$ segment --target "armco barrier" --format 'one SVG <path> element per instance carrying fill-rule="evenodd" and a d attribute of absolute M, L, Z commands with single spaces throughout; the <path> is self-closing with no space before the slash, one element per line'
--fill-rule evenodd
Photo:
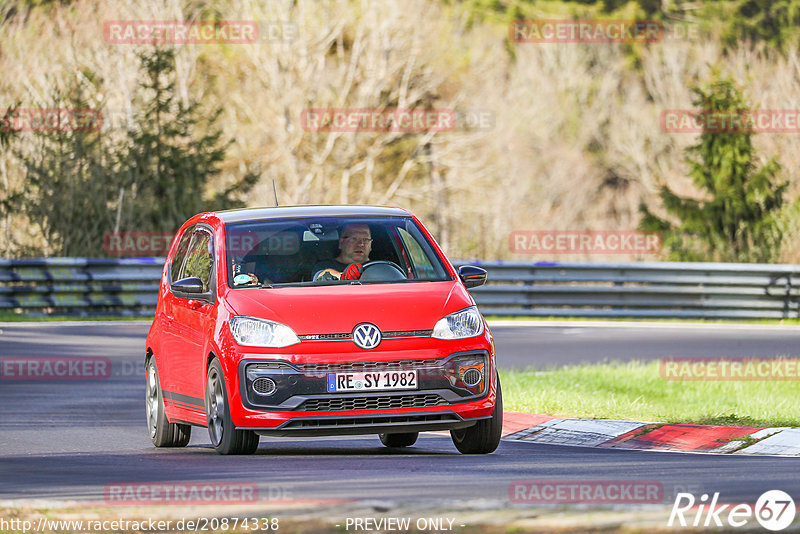
<path fill-rule="evenodd" d="M 52 312 L 84 315 L 101 314 L 130 315 L 152 315 L 157 300 L 158 286 L 165 258 L 105 259 L 61 258 L 0 260 L 0 311 L 20 310 L 24 312 Z"/>
<path fill-rule="evenodd" d="M 676 318 L 716 318 L 739 319 L 766 318 L 798 318 L 799 314 L 798 297 L 800 293 L 800 265 L 660 262 L 639 263 L 471 262 L 487 269 L 491 283 L 471 290 L 484 315 Z"/>
<path fill-rule="evenodd" d="M 456 265 L 470 264 L 482 266 L 489 271 L 489 283 L 471 290 L 484 315 L 519 316 L 739 318 L 800 318 L 800 265 L 653 262 L 649 263 L 580 263 L 476 261 L 459 261 Z M 105 259 L 50 258 L 22 260 L 0 260 L 0 310 L 45 313 L 148 315 L 154 310 L 164 258 Z"/>

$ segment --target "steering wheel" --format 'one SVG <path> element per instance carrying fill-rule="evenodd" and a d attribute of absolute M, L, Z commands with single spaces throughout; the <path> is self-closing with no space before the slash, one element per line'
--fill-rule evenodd
<path fill-rule="evenodd" d="M 362 272 L 358 280 L 379 281 L 404 280 L 408 278 L 402 269 L 395 262 L 379 260 L 368 262 L 363 265 Z"/>

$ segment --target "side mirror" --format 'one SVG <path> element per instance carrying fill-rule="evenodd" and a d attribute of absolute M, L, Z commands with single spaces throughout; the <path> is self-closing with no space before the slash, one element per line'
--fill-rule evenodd
<path fill-rule="evenodd" d="M 198 277 L 188 277 L 175 282 L 170 286 L 173 292 L 179 295 L 195 295 L 203 293 L 203 285 L 202 280 Z"/>
<path fill-rule="evenodd" d="M 481 268 L 470 265 L 463 265 L 458 270 L 459 276 L 467 289 L 483 285 L 487 279 L 487 271 Z"/>

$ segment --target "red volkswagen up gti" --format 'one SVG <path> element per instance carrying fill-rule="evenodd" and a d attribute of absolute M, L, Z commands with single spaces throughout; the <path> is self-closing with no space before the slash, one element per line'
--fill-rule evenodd
<path fill-rule="evenodd" d="M 348 206 L 299 206 L 225 211 L 195 215 L 181 227 L 171 246 L 163 271 L 155 317 L 146 340 L 146 414 L 152 442 L 158 447 L 186 446 L 192 425 L 207 427 L 212 445 L 220 454 L 244 454 L 256 451 L 260 435 L 299 436 L 377 434 L 388 448 L 414 445 L 420 431 L 449 430 L 456 448 L 463 453 L 491 453 L 499 445 L 502 423 L 502 402 L 492 335 L 467 289 L 485 283 L 486 271 L 465 265 L 456 272 L 428 231 L 412 214 L 400 208 Z"/>

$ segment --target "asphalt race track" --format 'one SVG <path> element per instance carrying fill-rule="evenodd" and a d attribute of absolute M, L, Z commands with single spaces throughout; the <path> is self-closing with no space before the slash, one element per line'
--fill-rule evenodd
<path fill-rule="evenodd" d="M 781 489 L 796 497 L 800 494 L 800 458 L 728 456 L 595 449 L 504 441 L 496 453 L 480 457 L 459 455 L 446 435 L 423 435 L 413 448 L 399 452 L 382 447 L 377 437 L 298 439 L 263 438 L 257 455 L 242 457 L 220 457 L 210 448 L 206 429 L 194 428 L 189 448 L 157 451 L 149 442 L 144 419 L 143 341 L 148 325 L 124 322 L 99 324 L 7 324 L 0 326 L 0 357 L 43 357 L 54 356 L 107 357 L 113 364 L 110 378 L 78 381 L 32 381 L 0 380 L 0 499 L 60 499 L 102 501 L 106 484 L 227 481 L 255 483 L 261 488 L 279 488 L 300 499 L 335 498 L 380 500 L 407 503 L 482 499 L 508 506 L 510 483 L 521 480 L 634 480 L 659 481 L 667 492 L 689 487 L 722 492 L 726 501 L 753 502 L 765 490 Z M 662 327 L 536 326 L 495 328 L 500 366 L 537 365 L 608 359 L 653 358 L 664 356 L 755 356 L 796 355 L 800 349 L 800 329 L 768 329 L 715 326 L 701 328 L 668 324 Z"/>

